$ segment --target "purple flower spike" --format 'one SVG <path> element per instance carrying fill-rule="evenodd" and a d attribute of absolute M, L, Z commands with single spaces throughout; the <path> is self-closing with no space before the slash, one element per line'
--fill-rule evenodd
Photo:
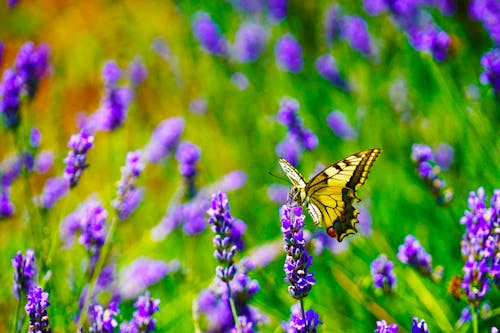
<path fill-rule="evenodd" d="M 414 267 L 418 270 L 425 275 L 431 275 L 433 270 L 432 267 L 432 258 L 415 238 L 412 234 L 405 237 L 404 244 L 399 246 L 397 257 L 403 263 L 408 264 Z"/>
<path fill-rule="evenodd" d="M 333 85 L 346 91 L 349 91 L 349 86 L 347 82 L 341 76 L 336 66 L 335 58 L 330 54 L 326 54 L 319 57 L 316 62 L 316 68 L 322 77 L 328 81 Z"/>
<path fill-rule="evenodd" d="M 453 163 L 454 155 L 454 151 L 453 147 L 448 144 L 444 143 L 442 143 L 436 148 L 435 153 L 435 158 L 436 162 L 443 170 L 447 170 L 452 163 Z"/>
<path fill-rule="evenodd" d="M 36 276 L 35 257 L 35 253 L 32 249 L 28 249 L 24 258 L 21 251 L 16 254 L 12 260 L 12 264 L 14 268 L 14 276 L 13 293 L 18 300 L 22 295 L 26 296 L 31 289 L 36 285 Z"/>
<path fill-rule="evenodd" d="M 179 170 L 182 176 L 189 178 L 196 176 L 196 170 L 195 165 L 199 160 L 201 156 L 201 153 L 199 149 L 195 144 L 188 142 L 184 142 L 179 145 L 175 157 L 179 163 Z"/>
<path fill-rule="evenodd" d="M 354 140 L 357 136 L 357 134 L 351 126 L 348 121 L 344 113 L 340 111 L 332 111 L 327 118 L 327 123 L 333 131 L 335 135 L 343 139 L 350 140 Z"/>
<path fill-rule="evenodd" d="M 220 265 L 216 269 L 216 274 L 219 279 L 226 282 L 231 281 L 235 275 L 237 270 L 236 266 L 233 261 L 234 254 L 237 248 L 234 237 L 233 228 L 234 220 L 230 213 L 228 200 L 225 193 L 220 192 L 214 195 L 213 194 L 211 205 L 207 212 L 209 216 L 208 223 L 212 225 L 212 230 L 215 234 L 213 241 L 216 249 L 214 253 L 215 258 L 219 261 Z"/>
<path fill-rule="evenodd" d="M 303 68 L 302 47 L 292 34 L 288 33 L 281 37 L 276 43 L 274 51 L 276 59 L 276 64 L 281 70 L 293 73 L 300 73 Z"/>
<path fill-rule="evenodd" d="M 133 61 L 129 64 L 128 69 L 130 80 L 134 86 L 137 86 L 141 84 L 145 81 L 148 76 L 148 72 L 145 66 L 141 57 L 140 56 L 136 56 Z"/>
<path fill-rule="evenodd" d="M 417 317 L 415 317 L 411 320 L 413 320 L 413 324 L 411 330 L 412 333 L 429 333 L 428 328 L 427 330 L 427 325 L 423 319 L 419 322 Z"/>
<path fill-rule="evenodd" d="M 64 176 L 69 182 L 71 188 L 75 187 L 78 183 L 82 173 L 88 166 L 86 162 L 87 153 L 89 149 L 93 147 L 94 137 L 84 131 L 78 134 L 72 135 L 67 145 L 71 149 L 68 154 L 64 161 L 66 165 Z"/>
<path fill-rule="evenodd" d="M 333 3 L 326 12 L 325 17 L 323 23 L 324 37 L 327 45 L 331 46 L 341 35 L 341 28 L 342 18 L 343 14 L 341 8 L 337 3 Z"/>
<path fill-rule="evenodd" d="M 9 188 L 4 186 L 0 186 L 1 187 L 0 194 L 0 219 L 12 216 L 14 213 L 14 206 L 9 196 Z"/>
<path fill-rule="evenodd" d="M 54 162 L 54 153 L 51 151 L 42 151 L 36 156 L 35 163 L 35 169 L 37 173 L 43 174 L 47 173 L 52 167 Z"/>
<path fill-rule="evenodd" d="M 203 98 L 194 98 L 196 99 L 192 99 L 189 104 L 189 111 L 195 114 L 201 115 L 205 113 L 207 108 L 207 100 Z"/>
<path fill-rule="evenodd" d="M 47 180 L 42 193 L 38 199 L 38 204 L 45 209 L 49 209 L 53 207 L 56 202 L 62 198 L 68 193 L 70 186 L 69 182 L 66 178 L 60 177 L 55 178 L 50 178 Z"/>
<path fill-rule="evenodd" d="M 209 14 L 205 12 L 197 12 L 194 17 L 193 26 L 193 33 L 195 37 L 199 42 L 204 50 L 214 55 L 225 57 L 228 53 L 228 43 L 225 37 L 220 33 L 218 25 L 214 22 Z"/>
<path fill-rule="evenodd" d="M 137 310 L 133 313 L 133 319 L 129 322 L 123 323 L 120 327 L 120 333 L 128 333 L 145 332 L 143 333 L 153 332 L 156 328 L 156 319 L 152 318 L 153 314 L 159 311 L 159 306 L 160 300 L 156 299 L 151 299 L 149 292 L 146 292 L 144 296 L 139 296 L 134 306 Z"/>
<path fill-rule="evenodd" d="M 268 14 L 271 19 L 271 20 L 279 22 L 280 21 L 286 18 L 288 12 L 287 8 L 288 2 L 288 0 L 268 0 Z"/>
<path fill-rule="evenodd" d="M 104 83 L 106 88 L 113 88 L 117 86 L 118 82 L 121 78 L 122 76 L 122 72 L 120 68 L 114 60 L 110 60 L 106 61 L 102 68 L 102 79 Z"/>
<path fill-rule="evenodd" d="M 388 325 L 386 321 L 385 320 L 381 320 L 376 322 L 377 327 L 376 328 L 375 332 L 378 333 L 397 333 L 398 329 L 398 328 L 397 324 L 393 323 Z"/>
<path fill-rule="evenodd" d="M 124 220 L 128 218 L 132 212 L 136 209 L 143 197 L 143 190 L 136 187 L 137 180 L 145 166 L 141 159 L 141 150 L 128 153 L 126 159 L 126 165 L 121 168 L 122 177 L 118 183 L 118 189 L 117 198 L 112 203 L 113 207 L 116 211 L 120 220 Z"/>
<path fill-rule="evenodd" d="M 302 213 L 302 206 L 290 207 L 287 205 L 283 205 L 280 210 L 280 217 L 282 224 L 281 230 L 284 236 L 286 257 L 284 266 L 284 270 L 286 275 L 285 281 L 290 283 L 289 290 L 290 295 L 297 299 L 301 299 L 308 295 L 315 281 L 313 277 L 313 273 L 308 272 L 312 263 L 312 256 L 309 256 L 306 250 L 306 241 L 303 234 L 304 220 L 305 216 Z"/>
<path fill-rule="evenodd" d="M 389 2 L 386 0 L 364 0 L 363 3 L 364 10 L 370 15 L 372 16 L 376 16 L 381 14 L 389 9 Z"/>
<path fill-rule="evenodd" d="M 106 309 L 101 304 L 96 304 L 89 306 L 88 310 L 89 332 L 96 333 L 114 333 L 114 328 L 118 326 L 118 322 L 114 317 L 119 314 L 118 303 L 113 300 Z"/>
<path fill-rule="evenodd" d="M 496 92 L 500 92 L 500 48 L 496 48 L 483 55 L 481 59 L 481 64 L 484 70 L 481 74 L 480 81 L 483 85 L 490 84 Z"/>
<path fill-rule="evenodd" d="M 344 16 L 341 23 L 341 35 L 342 39 L 347 40 L 352 48 L 356 50 L 365 55 L 372 55 L 374 51 L 371 39 L 366 22 L 360 17 L 356 16 Z"/>
<path fill-rule="evenodd" d="M 29 98 L 33 98 L 36 92 L 40 79 L 47 73 L 49 65 L 50 47 L 46 44 L 40 44 L 36 48 L 32 42 L 26 42 L 19 51 L 15 63 L 15 70 L 21 78 L 28 94 Z"/>
<path fill-rule="evenodd" d="M 296 303 L 291 308 L 291 316 L 289 322 L 282 323 L 282 329 L 288 333 L 295 333 L 302 332 L 313 333 L 317 332 L 317 326 L 323 324 L 319 319 L 319 315 L 312 310 L 312 309 L 305 311 L 305 318 L 302 317 L 302 312 L 300 308 L 300 303 Z"/>
<path fill-rule="evenodd" d="M 173 117 L 165 120 L 157 126 L 153 133 L 149 142 L 145 148 L 145 155 L 148 161 L 153 163 L 157 163 L 170 154 L 177 147 L 179 140 L 184 128 L 184 119 L 180 117 Z"/>
<path fill-rule="evenodd" d="M 21 102 L 21 96 L 23 84 L 22 78 L 12 69 L 6 69 L 4 72 L 0 86 L 0 114 L 2 114 L 5 121 L 6 128 L 11 129 L 17 128 L 20 123 L 20 117 L 19 113 Z"/>
<path fill-rule="evenodd" d="M 263 52 L 267 38 L 267 34 L 263 26 L 256 23 L 243 23 L 236 33 L 234 44 L 232 48 L 235 59 L 240 62 L 253 62 L 257 60 Z"/>
<path fill-rule="evenodd" d="M 39 333 L 49 333 L 52 331 L 49 327 L 49 319 L 47 311 L 47 308 L 50 304 L 48 300 L 48 293 L 43 291 L 41 287 L 33 287 L 29 292 L 27 296 L 28 301 L 25 307 L 25 311 L 29 316 L 29 331 Z"/>
<path fill-rule="evenodd" d="M 396 288 L 396 277 L 393 271 L 394 266 L 392 261 L 388 260 L 386 254 L 381 254 L 378 258 L 371 263 L 370 267 L 374 285 L 376 289 L 383 289 L 384 292 L 388 293 L 393 292 Z"/>
<path fill-rule="evenodd" d="M 29 143 L 32 148 L 38 148 L 41 142 L 41 134 L 39 129 L 35 127 L 30 131 L 30 136 Z"/>

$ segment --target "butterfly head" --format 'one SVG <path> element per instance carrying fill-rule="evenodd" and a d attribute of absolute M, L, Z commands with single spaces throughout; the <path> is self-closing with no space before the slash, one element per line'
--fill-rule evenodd
<path fill-rule="evenodd" d="M 291 203 L 295 202 L 298 205 L 302 205 L 304 202 L 306 198 L 306 194 L 305 190 L 301 187 L 297 185 L 293 185 L 288 195 L 288 202 Z"/>

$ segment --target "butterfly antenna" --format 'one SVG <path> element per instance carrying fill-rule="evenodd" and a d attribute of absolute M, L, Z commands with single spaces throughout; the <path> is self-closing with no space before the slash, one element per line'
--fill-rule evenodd
<path fill-rule="evenodd" d="M 268 170 L 268 174 L 271 176 L 284 181 L 286 182 L 288 181 L 287 178 L 284 177 L 280 175 L 274 174 L 273 172 L 269 171 Z"/>

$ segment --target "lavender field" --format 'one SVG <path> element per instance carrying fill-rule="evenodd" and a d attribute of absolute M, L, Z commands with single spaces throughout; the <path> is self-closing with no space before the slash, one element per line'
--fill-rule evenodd
<path fill-rule="evenodd" d="M 268 0 L 162 1 L 7 1 L 0 6 L 0 332 L 474 332 L 499 332 L 500 313 L 500 0 L 396 0 L 330 1 Z M 306 204 L 291 192 L 294 166 L 307 181 L 340 172 L 355 174 L 350 178 L 336 178 L 338 195 L 334 203 L 341 215 L 332 228 L 314 225 L 315 211 L 309 204 L 326 199 L 312 189 L 314 181 L 301 185 Z M 359 220 L 354 234 L 339 234 L 339 226 Z M 322 169 L 348 156 L 352 156 L 325 173 Z"/>

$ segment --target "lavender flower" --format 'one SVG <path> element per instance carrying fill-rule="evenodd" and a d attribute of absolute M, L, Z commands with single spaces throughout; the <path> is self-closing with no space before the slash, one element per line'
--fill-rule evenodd
<path fill-rule="evenodd" d="M 302 317 L 302 312 L 300 307 L 300 303 L 295 303 L 291 308 L 291 316 L 289 322 L 282 323 L 282 328 L 285 332 L 290 333 L 297 333 L 301 332 L 312 333 L 317 333 L 317 326 L 323 324 L 319 319 L 319 315 L 312 310 L 312 309 L 305 311 L 305 318 Z"/>
<path fill-rule="evenodd" d="M 349 42 L 350 46 L 364 55 L 373 55 L 375 51 L 374 50 L 373 42 L 371 41 L 371 37 L 369 34 L 366 22 L 360 17 L 356 16 L 344 16 L 341 22 L 340 29 L 341 27 L 341 38 Z"/>
<path fill-rule="evenodd" d="M 275 148 L 275 151 L 278 157 L 285 159 L 293 165 L 297 165 L 301 156 L 302 156 L 303 150 L 301 146 L 293 137 L 287 136 L 286 138 L 278 143 Z"/>
<path fill-rule="evenodd" d="M 333 131 L 335 135 L 343 139 L 352 140 L 356 139 L 357 134 L 351 126 L 348 121 L 344 113 L 335 110 L 330 113 L 327 118 L 327 123 Z"/>
<path fill-rule="evenodd" d="M 470 2 L 469 9 L 469 13 L 472 18 L 482 23 L 484 27 L 488 32 L 494 42 L 498 47 L 500 44 L 500 4 L 495 0 L 474 0 Z"/>
<path fill-rule="evenodd" d="M 267 195 L 269 199 L 276 203 L 282 203 L 286 201 L 288 196 L 288 193 L 290 189 L 289 186 L 284 185 L 280 184 L 270 184 L 267 190 Z M 282 157 L 284 158 L 291 163 L 295 165 L 296 165 L 297 161 L 292 161 L 296 163 L 294 163 L 289 159 L 286 157 Z M 284 156 L 286 155 L 279 154 L 277 150 L 278 155 L 280 156 Z"/>
<path fill-rule="evenodd" d="M 9 196 L 9 188 L 4 186 L 0 186 L 0 219 L 12 216 L 14 212 L 14 206 Z"/>
<path fill-rule="evenodd" d="M 327 10 L 323 22 L 323 31 L 326 44 L 330 46 L 333 44 L 336 39 L 340 38 L 341 34 L 341 28 L 342 16 L 343 16 L 341 8 L 337 3 L 333 3 Z"/>
<path fill-rule="evenodd" d="M 418 270 L 425 275 L 431 275 L 433 271 L 432 266 L 432 258 L 415 238 L 413 235 L 407 235 L 404 240 L 404 244 L 400 245 L 398 251 L 397 258 L 403 263 L 408 264 L 414 267 Z"/>
<path fill-rule="evenodd" d="M 364 10 L 370 15 L 373 16 L 379 15 L 383 13 L 389 9 L 389 2 L 386 0 L 364 0 L 363 3 Z"/>
<path fill-rule="evenodd" d="M 293 140 L 303 148 L 307 150 L 312 150 L 317 146 L 318 142 L 317 136 L 309 130 L 303 126 L 302 120 L 298 116 L 299 103 L 295 99 L 287 97 L 282 97 L 280 101 L 280 107 L 277 116 L 278 121 L 287 127 L 288 133 L 290 140 L 287 141 Z"/>
<path fill-rule="evenodd" d="M 153 163 L 157 163 L 171 153 L 176 147 L 184 128 L 184 120 L 180 117 L 173 117 L 163 121 L 157 126 L 152 135 L 150 140 L 145 148 L 145 155 L 148 161 Z"/>
<path fill-rule="evenodd" d="M 240 72 L 236 72 L 231 75 L 231 82 L 236 85 L 236 86 L 240 91 L 244 90 L 249 86 L 249 82 L 248 77 L 244 74 Z"/>
<path fill-rule="evenodd" d="M 322 77 L 328 81 L 333 85 L 346 91 L 350 90 L 349 86 L 346 80 L 342 78 L 336 66 L 335 58 L 330 54 L 326 54 L 319 57 L 316 62 L 316 68 Z"/>
<path fill-rule="evenodd" d="M 189 111 L 195 114 L 201 115 L 205 113 L 207 108 L 207 103 L 206 99 L 202 98 L 194 98 L 196 99 L 192 99 L 189 104 Z"/>
<path fill-rule="evenodd" d="M 429 333 L 428 328 L 427 330 L 427 325 L 423 319 L 419 322 L 417 317 L 415 317 L 411 320 L 413 320 L 412 331 L 410 332 L 415 333 Z"/>
<path fill-rule="evenodd" d="M 454 152 L 453 147 L 448 144 L 444 143 L 443 143 L 439 145 L 438 146 L 435 151 L 435 160 L 438 165 L 444 170 L 447 170 L 449 167 L 453 162 L 454 156 Z"/>
<path fill-rule="evenodd" d="M 431 148 L 429 146 L 422 144 L 413 144 L 412 149 L 411 158 L 417 165 L 418 174 L 424 181 L 427 187 L 429 188 L 439 204 L 447 204 L 452 200 L 453 194 L 452 190 L 448 188 L 445 188 L 446 184 L 444 180 L 440 176 L 441 169 L 436 163 L 434 159 L 434 155 Z"/>
<path fill-rule="evenodd" d="M 89 306 L 88 310 L 89 332 L 94 333 L 114 333 L 114 328 L 118 326 L 118 323 L 114 316 L 119 314 L 118 304 L 116 301 L 112 301 L 106 308 L 99 304 L 94 304 Z"/>
<path fill-rule="evenodd" d="M 66 178 L 60 177 L 50 178 L 46 181 L 42 194 L 37 198 L 37 203 L 42 207 L 46 209 L 52 208 L 56 202 L 65 196 L 68 192 L 70 187 L 69 182 Z"/>
<path fill-rule="evenodd" d="M 49 333 L 52 331 L 49 327 L 49 319 L 48 315 L 47 308 L 50 304 L 48 300 L 49 293 L 43 292 L 42 288 L 38 287 L 33 287 L 29 292 L 27 296 L 28 301 L 25 307 L 25 311 L 29 316 L 30 319 L 29 324 L 29 332 L 40 333 Z"/>
<path fill-rule="evenodd" d="M 384 320 L 380 320 L 376 322 L 377 326 L 375 332 L 380 333 L 397 333 L 398 329 L 398 328 L 397 324 L 393 323 L 388 325 L 386 321 Z"/>
<path fill-rule="evenodd" d="M 64 161 L 66 165 L 64 174 L 64 178 L 68 180 L 71 188 L 75 187 L 78 183 L 82 173 L 88 166 L 86 162 L 87 153 L 89 149 L 93 147 L 94 137 L 83 131 L 78 134 L 72 135 L 67 145 L 71 149 L 68 154 Z"/>
<path fill-rule="evenodd" d="M 225 57 L 228 53 L 228 43 L 225 37 L 220 33 L 218 25 L 214 22 L 209 14 L 205 12 L 200 11 L 195 14 L 193 22 L 193 33 L 195 37 L 199 42 L 204 50 L 214 55 Z"/>
<path fill-rule="evenodd" d="M 37 272 L 35 264 L 35 253 L 33 249 L 28 249 L 25 256 L 23 258 L 22 252 L 19 250 L 12 260 L 12 264 L 14 268 L 14 275 L 13 292 L 14 296 L 18 299 L 23 295 L 28 295 L 28 293 L 36 284 L 36 272 Z"/>
<path fill-rule="evenodd" d="M 268 14 L 272 21 L 280 21 L 286 18 L 288 10 L 287 11 L 288 0 L 268 0 Z"/>
<path fill-rule="evenodd" d="M 449 50 L 451 44 L 451 40 L 447 33 L 441 30 L 433 34 L 430 49 L 431 53 L 436 61 L 441 62 L 445 61 L 448 56 Z"/>
<path fill-rule="evenodd" d="M 500 190 L 496 189 L 491 200 L 491 206 L 487 209 L 484 189 L 481 186 L 476 193 L 470 191 L 468 202 L 469 209 L 461 219 L 460 223 L 465 225 L 465 232 L 461 241 L 462 253 L 465 260 L 465 264 L 463 269 L 464 275 L 461 286 L 469 303 L 476 305 L 483 299 L 486 293 L 495 282 L 495 285 L 500 277 L 500 263 L 499 246 L 500 236 L 497 231 L 500 226 Z"/>
<path fill-rule="evenodd" d="M 279 69 L 289 72 L 294 73 L 300 73 L 303 68 L 302 47 L 292 34 L 289 33 L 282 36 L 276 43 L 274 51 L 277 65 Z"/>
<path fill-rule="evenodd" d="M 251 320 L 250 322 L 246 316 L 238 316 L 239 327 L 241 328 L 241 333 L 255 333 L 254 329 L 254 324 Z M 238 333 L 238 328 L 236 325 L 231 329 L 230 333 Z"/>
<path fill-rule="evenodd" d="M 306 244 L 303 233 L 304 221 L 305 216 L 302 213 L 302 206 L 290 207 L 287 205 L 283 205 L 280 210 L 280 217 L 282 224 L 282 232 L 284 236 L 286 257 L 284 268 L 286 275 L 285 281 L 290 283 L 289 290 L 289 294 L 295 298 L 300 299 L 307 296 L 312 287 L 315 282 L 313 274 L 308 271 L 312 263 L 312 256 L 309 256 L 305 248 Z"/>
<path fill-rule="evenodd" d="M 393 271 L 394 266 L 392 261 L 388 260 L 386 254 L 381 254 L 378 258 L 371 263 L 370 267 L 374 285 L 376 289 L 383 289 L 384 292 L 388 293 L 393 292 L 396 288 L 396 277 Z"/>
<path fill-rule="evenodd" d="M 485 53 L 481 59 L 481 64 L 484 70 L 480 77 L 480 82 L 484 85 L 489 84 L 493 87 L 494 91 L 498 93 L 500 90 L 500 48 L 495 48 L 489 52 Z"/>
<path fill-rule="evenodd" d="M 35 149 L 38 148 L 41 142 L 41 134 L 39 129 L 35 127 L 33 127 L 30 132 L 29 145 L 33 148 Z"/>
<path fill-rule="evenodd" d="M 253 62 L 257 60 L 263 52 L 267 39 L 267 35 L 264 27 L 256 23 L 243 23 L 236 33 L 234 44 L 232 48 L 235 59 L 240 62 Z"/>
<path fill-rule="evenodd" d="M 50 55 L 50 47 L 46 44 L 39 44 L 37 48 L 32 42 L 26 42 L 19 51 L 15 63 L 15 67 L 16 71 L 21 78 L 25 86 L 29 99 L 33 98 L 36 92 L 40 80 L 47 72 L 49 65 L 48 59 Z"/>
<path fill-rule="evenodd" d="M 21 96 L 23 84 L 22 78 L 12 69 L 6 69 L 4 72 L 0 86 L 0 112 L 3 116 L 5 122 L 4 123 L 7 129 L 13 129 L 18 127 L 20 123 L 20 116 L 19 114 L 21 102 Z"/>
<path fill-rule="evenodd" d="M 145 66 L 141 57 L 140 56 L 136 56 L 133 61 L 129 63 L 128 70 L 131 83 L 132 82 L 133 86 L 137 86 L 143 83 L 146 79 L 148 75 L 148 72 Z"/>
<path fill-rule="evenodd" d="M 1 184 L 5 189 L 11 186 L 14 181 L 21 173 L 23 166 L 23 159 L 16 155 L 11 155 L 3 160 L 0 166 L 0 174 Z"/>
<path fill-rule="evenodd" d="M 36 156 L 35 160 L 35 164 L 34 167 L 37 173 L 44 174 L 46 173 L 52 168 L 54 161 L 54 153 L 51 151 L 42 151 Z"/>
<path fill-rule="evenodd" d="M 137 180 L 145 166 L 141 159 L 141 150 L 128 153 L 126 159 L 126 165 L 121 168 L 122 177 L 118 183 L 117 198 L 112 203 L 113 208 L 115 209 L 120 220 L 124 220 L 128 218 L 132 212 L 136 209 L 143 197 L 143 190 L 136 187 Z"/>
<path fill-rule="evenodd" d="M 466 322 L 471 322 L 472 320 L 472 315 L 470 310 L 470 306 L 466 306 L 462 311 L 458 323 L 458 327 L 460 327 Z"/>
<path fill-rule="evenodd" d="M 139 296 L 137 300 L 134 304 L 137 310 L 133 313 L 133 319 L 127 323 L 123 323 L 120 327 L 120 333 L 128 333 L 143 332 L 145 333 L 154 331 L 156 328 L 156 319 L 152 318 L 153 314 L 159 311 L 159 307 L 160 299 L 151 299 L 149 292 L 146 292 L 144 296 Z"/>
<path fill-rule="evenodd" d="M 136 297 L 140 294 L 144 292 L 145 289 L 163 279 L 167 275 L 175 272 L 179 270 L 180 264 L 178 260 L 172 260 L 171 262 L 167 262 L 160 260 L 155 260 L 147 258 L 139 258 L 120 271 L 118 283 L 118 288 L 121 299 L 131 299 Z"/>
<path fill-rule="evenodd" d="M 230 213 L 228 200 L 226 194 L 221 192 L 219 192 L 212 196 L 212 201 L 211 206 L 207 212 L 209 216 L 208 223 L 212 225 L 212 229 L 215 234 L 213 241 L 216 248 L 214 255 L 220 264 L 216 269 L 216 276 L 223 281 L 227 282 L 231 281 L 236 273 L 236 266 L 233 261 L 233 259 L 236 249 L 236 247 L 232 232 L 234 220 Z"/>
<path fill-rule="evenodd" d="M 196 164 L 200 159 L 201 153 L 198 147 L 194 144 L 190 142 L 182 142 L 179 146 L 176 152 L 175 157 L 179 163 L 179 170 L 185 181 L 187 189 L 187 194 L 188 198 L 194 197 L 196 193 L 195 181 L 195 177 L 197 173 L 196 168 Z"/>

